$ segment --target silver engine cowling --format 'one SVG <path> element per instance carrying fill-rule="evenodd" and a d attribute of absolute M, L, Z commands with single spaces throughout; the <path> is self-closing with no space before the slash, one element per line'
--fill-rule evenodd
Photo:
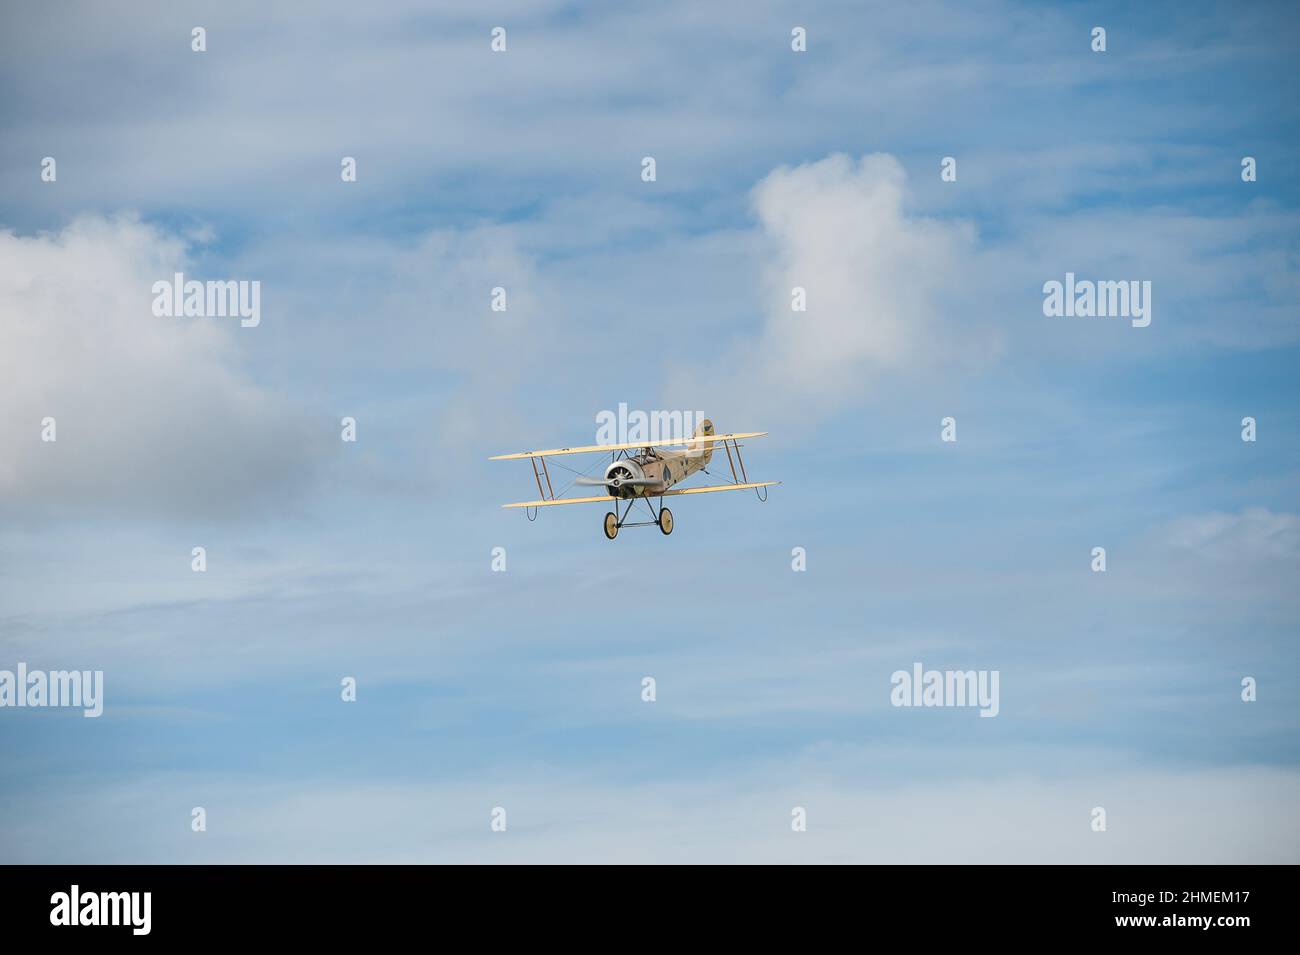
<path fill-rule="evenodd" d="M 629 499 L 636 496 L 643 487 L 650 483 L 641 465 L 630 458 L 624 458 L 611 462 L 606 469 L 604 482 L 611 496 L 623 499 Z"/>

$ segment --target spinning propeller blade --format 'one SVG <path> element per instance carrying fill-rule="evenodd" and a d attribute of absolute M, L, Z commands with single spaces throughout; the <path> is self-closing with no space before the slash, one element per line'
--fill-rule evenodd
<path fill-rule="evenodd" d="M 603 479 L 584 477 L 578 477 L 573 483 L 584 486 L 605 486 L 622 487 L 626 486 L 639 487 L 655 485 L 660 482 L 649 479 Z"/>

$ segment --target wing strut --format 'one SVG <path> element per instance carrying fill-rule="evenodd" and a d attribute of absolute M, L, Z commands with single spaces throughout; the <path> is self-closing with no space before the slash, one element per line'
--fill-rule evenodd
<path fill-rule="evenodd" d="M 532 465 L 539 490 L 539 494 L 543 500 L 547 500 L 549 491 L 549 499 L 554 501 L 555 497 L 549 476 L 549 472 L 547 468 L 545 456 L 539 457 L 531 457 L 530 461 Z M 542 476 L 545 476 L 546 484 L 546 490 L 542 489 Z M 539 472 L 537 463 L 540 458 L 541 464 L 541 471 Z"/>
<path fill-rule="evenodd" d="M 740 450 L 740 446 L 737 440 L 733 438 L 729 441 L 725 440 L 722 442 L 731 468 L 734 484 L 749 484 L 746 470 Z M 754 488 L 756 496 L 760 502 L 766 502 L 768 493 L 766 487 L 761 485 Z M 739 465 L 739 477 L 737 473 L 737 465 Z M 734 461 L 732 455 L 733 449 L 735 453 Z"/>

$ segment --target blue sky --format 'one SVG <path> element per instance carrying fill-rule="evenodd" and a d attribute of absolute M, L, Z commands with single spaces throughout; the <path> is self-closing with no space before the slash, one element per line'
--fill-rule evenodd
<path fill-rule="evenodd" d="M 0 859 L 25 862 L 268 861 L 1296 861 L 1299 503 L 1300 193 L 1295 182 L 1297 21 L 1289 5 L 933 3 L 905 11 L 869 4 L 490 4 L 434 13 L 417 4 L 319 4 L 310 17 L 262 4 L 137 5 L 127 14 L 78 3 L 0 13 L 0 444 L 0 665 L 104 670 L 105 713 L 0 709 Z M 619 406 L 705 411 L 722 430 L 771 430 L 746 450 L 750 474 L 783 482 L 763 505 L 742 494 L 682 499 L 671 539 L 641 528 L 604 540 L 600 508 L 553 508 L 533 525 L 498 504 L 531 496 L 527 463 L 486 461 L 494 453 L 594 441 L 597 414 Z M 262 282 L 262 324 L 151 315 L 151 282 L 176 272 Z M 1153 282 L 1153 323 L 1044 317 L 1041 286 L 1065 276 Z M 1001 712 L 891 707 L 890 674 L 912 666 L 1000 671 Z M 791 286 L 808 288 L 808 313 L 790 313 Z M 338 440 L 343 415 L 358 420 L 356 444 Z M 58 442 L 39 441 L 43 416 L 58 418 Z M 494 806 L 508 809 L 507 833 L 488 830 Z M 492 287 L 508 289 L 508 312 L 489 310 Z M 340 181 L 342 156 L 357 158 L 358 182 Z M 338 699 L 343 676 L 358 680 L 357 703 Z M 793 806 L 808 809 L 808 832 L 790 831 Z M 808 52 L 790 51 L 792 27 L 807 28 Z M 939 180 L 942 157 L 958 159 L 957 182 Z M 1107 573 L 1090 571 L 1092 547 L 1107 548 Z M 492 27 L 507 28 L 507 52 L 489 50 Z M 958 441 L 939 441 L 943 417 L 957 418 Z M 193 806 L 208 810 L 208 831 L 189 830 Z M 1258 181 L 1241 181 L 1241 157 L 1257 159 Z M 190 28 L 202 25 L 208 52 L 190 51 Z M 641 181 L 641 157 L 656 157 L 657 181 Z M 39 180 L 44 156 L 57 159 L 57 182 Z M 1089 829 L 1094 806 L 1107 808 L 1107 832 Z M 1240 440 L 1242 417 L 1258 421 L 1258 441 Z M 192 573 L 190 550 L 202 545 L 209 570 Z M 1244 676 L 1258 680 L 1258 701 L 1240 700 Z M 657 680 L 658 700 L 641 702 L 642 677 Z M 1096 25 L 1107 28 L 1107 52 L 1089 49 Z"/>

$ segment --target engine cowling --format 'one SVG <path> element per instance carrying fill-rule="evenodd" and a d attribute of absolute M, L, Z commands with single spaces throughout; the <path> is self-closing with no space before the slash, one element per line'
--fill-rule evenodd
<path fill-rule="evenodd" d="M 605 474 L 606 485 L 611 496 L 623 499 L 628 499 L 636 496 L 645 484 L 632 482 L 644 482 L 646 478 L 645 471 L 638 462 L 625 458 L 611 462 L 606 469 Z"/>

